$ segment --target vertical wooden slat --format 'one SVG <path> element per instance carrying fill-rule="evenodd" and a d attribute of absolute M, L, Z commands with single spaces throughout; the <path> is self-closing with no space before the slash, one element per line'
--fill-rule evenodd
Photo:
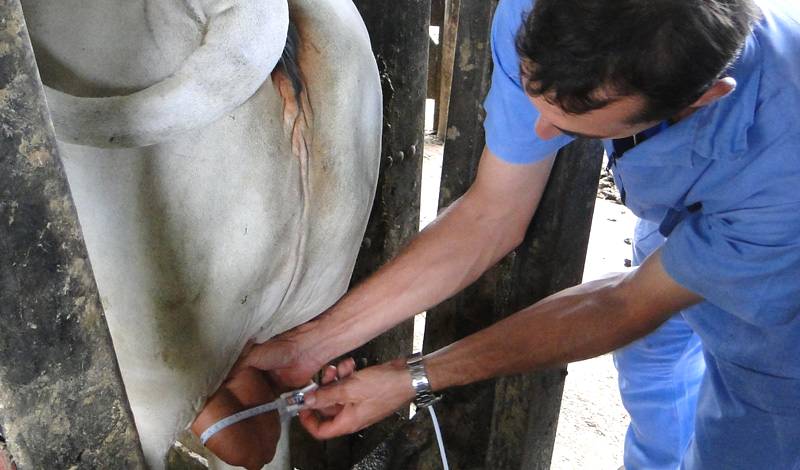
<path fill-rule="evenodd" d="M 437 98 L 437 113 L 435 119 L 435 126 L 437 137 L 440 141 L 444 141 L 447 131 L 450 96 L 453 79 L 453 75 L 459 16 L 460 0 L 446 0 L 443 25 L 440 31 L 440 38 L 441 56 L 440 65 L 439 94 Z"/>
<path fill-rule="evenodd" d="M 508 296 L 497 296 L 494 315 L 499 319 L 556 292 L 580 283 L 584 265 L 603 151 L 602 146 L 598 141 L 580 140 L 560 151 L 543 198 L 521 246 L 515 251 L 507 274 L 501 277 L 498 292 L 507 292 Z M 551 371 L 501 378 L 495 382 L 491 424 L 486 462 L 493 468 L 524 469 L 548 469 L 550 465 L 566 369 L 560 368 Z"/>
<path fill-rule="evenodd" d="M 602 150 L 597 143 L 579 142 L 562 151 L 536 216 L 530 227 L 523 245 L 461 294 L 428 313 L 424 351 L 432 351 L 483 328 L 549 294 L 580 282 L 593 207 Z M 484 382 L 449 391 L 438 407 L 453 469 L 502 468 L 549 468 L 565 371 L 560 369 Z M 484 144 L 482 127 L 483 115 L 482 103 L 490 84 L 491 56 L 489 40 L 492 14 L 496 2 L 481 0 L 461 0 L 453 80 L 457 85 L 451 92 L 445 147 L 440 206 L 449 204 L 465 191 L 473 180 Z M 421 468 L 434 465 L 438 457 L 432 449 L 427 449 Z"/>
<path fill-rule="evenodd" d="M 424 138 L 424 126 L 431 0 L 396 0 L 389 2 L 365 0 L 356 0 L 355 3 L 365 20 L 381 74 L 384 105 L 381 174 L 376 199 L 366 237 L 370 246 L 361 252 L 354 276 L 354 282 L 358 282 L 394 256 L 418 230 Z M 413 321 L 408 321 L 357 350 L 356 357 L 365 358 L 367 364 L 372 365 L 410 353 L 413 333 Z M 398 414 L 383 423 L 355 436 L 351 444 L 353 463 L 359 460 L 381 442 L 405 417 Z"/>
<path fill-rule="evenodd" d="M 144 468 L 144 462 L 79 225 L 64 171 L 58 156 L 58 149 L 19 1 L 7 0 L 0 4 L 0 192 L 0 424 L 20 470 L 54 468 Z"/>
<path fill-rule="evenodd" d="M 375 201 L 353 277 L 353 285 L 375 271 L 397 253 L 418 230 L 420 185 L 424 138 L 423 134 L 428 60 L 428 31 L 431 7 L 430 0 L 401 0 L 385 1 L 355 0 L 355 4 L 364 20 L 368 30 L 381 77 L 384 108 L 384 120 L 381 159 L 381 169 Z M 391 419 L 351 438 L 330 441 L 322 444 L 314 442 L 301 431 L 292 433 L 292 461 L 297 468 L 308 470 L 349 468 L 374 448 L 405 418 L 399 414 Z M 408 321 L 383 335 L 353 353 L 364 364 L 376 364 L 409 353 L 411 349 L 414 322 Z"/>
<path fill-rule="evenodd" d="M 490 48 L 489 41 L 492 15 L 497 2 L 481 0 L 460 0 L 452 82 L 458 85 L 451 88 L 443 161 L 439 206 L 444 207 L 452 202 L 467 189 L 472 182 L 483 146 L 482 117 L 482 101 L 490 84 Z M 493 383 L 487 382 L 448 391 L 446 400 L 436 405 L 453 469 L 484 468 L 493 401 Z M 423 351 L 428 352 L 438 349 L 460 338 L 494 323 L 493 307 L 495 295 L 495 279 L 502 271 L 501 267 L 490 272 L 483 279 L 455 297 L 428 312 Z M 430 448 L 422 458 L 434 466 L 437 456 Z"/>
<path fill-rule="evenodd" d="M 441 88 L 442 64 L 441 66 L 442 54 L 442 38 L 445 16 L 446 0 L 431 0 L 431 12 L 430 25 L 439 27 L 439 39 L 437 44 L 429 38 L 429 53 L 428 68 L 427 91 L 427 98 L 434 100 L 433 117 L 433 130 L 437 129 L 438 117 L 440 110 L 439 96 Z"/>

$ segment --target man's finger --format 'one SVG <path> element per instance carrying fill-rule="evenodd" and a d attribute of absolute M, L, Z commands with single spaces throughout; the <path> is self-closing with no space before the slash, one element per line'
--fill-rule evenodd
<path fill-rule="evenodd" d="M 337 373 L 337 368 L 332 365 L 328 365 L 323 371 L 321 379 L 321 384 L 326 385 L 338 380 Z M 331 418 L 337 414 L 341 411 L 341 406 L 331 406 L 333 407 L 328 407 L 317 410 L 320 415 L 327 418 Z"/>
<path fill-rule="evenodd" d="M 344 405 L 348 404 L 348 381 L 341 381 L 330 385 L 322 387 L 310 393 L 305 396 L 305 403 L 308 408 L 317 410 L 337 405 Z"/>
<path fill-rule="evenodd" d="M 337 368 L 332 365 L 327 365 L 323 371 L 321 379 L 321 385 L 326 385 L 333 382 L 337 379 Z"/>
<path fill-rule="evenodd" d="M 336 368 L 337 370 L 338 376 L 340 379 L 345 378 L 352 375 L 355 370 L 355 362 L 353 358 L 349 358 L 339 362 Z"/>
<path fill-rule="evenodd" d="M 355 424 L 355 415 L 354 406 L 350 405 L 345 407 L 334 419 L 322 419 L 317 413 L 307 410 L 302 411 L 299 416 L 300 422 L 309 433 L 315 438 L 321 440 L 328 439 L 339 436 L 352 433 L 358 430 Z"/>

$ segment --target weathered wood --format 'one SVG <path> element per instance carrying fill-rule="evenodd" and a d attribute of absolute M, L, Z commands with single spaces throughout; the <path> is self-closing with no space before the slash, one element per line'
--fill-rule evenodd
<path fill-rule="evenodd" d="M 399 0 L 388 2 L 355 0 L 356 5 L 363 17 L 369 33 L 381 76 L 384 107 L 384 121 L 381 158 L 381 169 L 375 201 L 353 278 L 353 284 L 372 273 L 397 253 L 418 230 L 420 185 L 424 138 L 423 134 L 428 55 L 428 29 L 431 9 L 430 0 Z M 299 469 L 332 469 L 349 468 L 378 445 L 404 418 L 400 413 L 391 419 L 351 438 L 321 443 L 314 442 L 302 431 L 297 430 L 292 433 L 292 463 Z M 352 354 L 364 364 L 376 364 L 411 352 L 413 321 L 408 321 L 388 332 Z"/>
<path fill-rule="evenodd" d="M 416 413 L 412 419 L 404 423 L 397 429 L 383 442 L 374 449 L 351 469 L 354 470 L 406 470 L 419 468 L 419 464 L 421 452 L 432 447 L 436 447 L 435 436 L 431 421 L 427 412 Z M 430 469 L 432 470 L 441 468 L 441 464 Z"/>
<path fill-rule="evenodd" d="M 459 16 L 460 0 L 446 0 L 443 24 L 440 33 L 440 46 L 441 54 L 439 76 L 439 93 L 437 99 L 437 109 L 434 120 L 437 137 L 440 141 L 444 141 L 446 137 L 451 89 L 452 85 Z"/>
<path fill-rule="evenodd" d="M 19 1 L 0 1 L 0 162 L 0 347 L 0 420 L 9 448 L 20 470 L 52 468 L 144 468 L 144 462 L 80 229 L 63 168 L 59 159 L 55 138 Z"/>
<path fill-rule="evenodd" d="M 596 142 L 579 142 L 561 152 L 541 204 L 523 244 L 460 295 L 429 312 L 424 351 L 432 351 L 483 328 L 549 294 L 580 282 L 592 213 L 602 150 Z M 549 468 L 565 369 L 499 379 L 451 390 L 438 407 L 453 469 L 504 468 Z M 490 55 L 489 38 L 494 2 L 479 0 L 461 0 L 453 82 L 460 85 L 452 90 L 439 206 L 446 206 L 466 190 L 473 180 L 484 144 L 482 103 L 490 83 Z M 434 465 L 438 457 L 433 449 L 426 449 L 420 468 Z"/>
<path fill-rule="evenodd" d="M 427 92 L 427 98 L 433 100 L 433 129 L 436 130 L 439 111 L 439 95 L 441 87 L 441 70 L 442 48 L 442 39 L 443 27 L 445 16 L 446 0 L 431 0 L 431 11 L 430 26 L 435 26 L 439 28 L 439 35 L 438 42 L 434 42 L 432 38 L 429 41 L 429 52 L 428 69 Z"/>
<path fill-rule="evenodd" d="M 431 0 L 398 0 L 390 2 L 376 2 L 368 0 L 356 0 L 355 4 L 365 19 L 381 74 L 383 86 L 384 114 L 381 173 L 376 199 L 367 233 L 373 252 L 361 250 L 353 281 L 358 282 L 394 256 L 418 232 L 421 179 L 424 144 L 425 91 L 427 72 Z M 378 338 L 359 350 L 356 357 L 365 358 L 367 364 L 372 365 L 410 353 L 413 337 L 413 321 L 409 321 Z M 407 417 L 397 414 L 380 425 L 355 436 L 352 442 L 352 461 L 359 460 L 383 440 L 397 424 Z"/>
<path fill-rule="evenodd" d="M 431 0 L 431 5 L 430 26 L 437 26 L 442 27 L 445 15 L 446 0 Z"/>
<path fill-rule="evenodd" d="M 456 299 L 464 313 L 492 316 L 487 325 L 554 292 L 579 283 L 585 258 L 602 148 L 597 141 L 579 141 L 562 150 L 553 169 L 553 175 L 521 247 L 508 258 L 506 263 L 480 280 L 490 297 L 493 291 L 506 294 L 478 300 L 491 305 L 491 310 L 480 312 L 467 306 L 476 297 Z M 446 391 L 444 400 L 436 405 L 440 421 L 444 423 L 445 444 L 452 469 L 549 469 L 566 369 L 562 367 L 544 372 L 505 377 L 482 384 Z M 352 470 L 440 469 L 438 449 L 434 440 L 432 424 L 426 412 L 422 412 L 403 425 Z M 450 343 L 447 333 L 458 328 L 461 318 L 458 312 L 431 311 L 425 346 L 435 348 Z M 434 316 L 448 321 L 444 334 L 440 333 Z M 478 446 L 477 450 L 464 446 Z"/>
<path fill-rule="evenodd" d="M 550 181 L 523 243 L 514 253 L 509 271 L 502 279 L 503 287 L 498 288 L 498 292 L 508 292 L 508 297 L 499 297 L 495 310 L 498 319 L 523 308 L 551 294 L 581 283 L 603 151 L 601 142 L 580 140 L 568 146 L 559 153 Z M 496 468 L 547 469 L 550 465 L 566 369 L 560 368 L 549 371 L 499 379 L 494 386 L 494 403 L 488 453 L 485 461 Z"/>

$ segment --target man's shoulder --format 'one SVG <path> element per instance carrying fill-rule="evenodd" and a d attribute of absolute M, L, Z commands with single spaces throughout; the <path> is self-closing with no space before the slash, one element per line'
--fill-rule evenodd
<path fill-rule="evenodd" d="M 495 13 L 495 22 L 494 26 L 496 29 L 501 28 L 507 32 L 510 31 L 514 33 L 521 27 L 528 14 L 533 8 L 536 0 L 500 0 Z"/>
<path fill-rule="evenodd" d="M 765 74 L 768 81 L 770 77 L 769 72 L 773 69 L 779 69 L 783 72 L 790 72 L 795 77 L 800 77 L 800 64 L 796 59 L 800 50 L 800 2 L 781 0 L 764 0 L 757 2 L 761 11 L 761 16 L 754 27 L 753 38 L 755 45 L 759 50 L 759 56 L 767 74 Z M 752 47 L 748 42 L 748 47 Z"/>
<path fill-rule="evenodd" d="M 800 118 L 800 63 L 797 59 L 800 55 L 800 2 L 780 0 L 767 0 L 758 2 L 761 12 L 761 16 L 754 30 L 752 44 L 748 42 L 748 48 L 752 46 L 756 50 L 753 54 L 753 62 L 758 64 L 752 68 L 757 75 L 758 91 L 754 121 L 760 132 L 755 134 L 767 137 L 763 143 L 772 145 L 772 141 L 779 138 L 785 141 L 787 137 L 792 137 L 794 146 L 800 137 L 794 125 Z"/>
<path fill-rule="evenodd" d="M 794 128 L 795 124 L 800 118 L 800 63 L 796 59 L 800 53 L 800 6 L 789 5 L 782 0 L 764 0 L 757 2 L 762 12 L 740 55 L 727 72 L 737 81 L 736 89 L 727 97 L 704 109 L 695 116 L 697 127 L 694 144 L 694 152 L 709 159 L 734 161 L 746 156 L 746 160 L 751 160 L 766 152 L 773 153 L 778 149 L 776 142 L 788 143 L 788 148 L 794 146 L 800 136 Z"/>

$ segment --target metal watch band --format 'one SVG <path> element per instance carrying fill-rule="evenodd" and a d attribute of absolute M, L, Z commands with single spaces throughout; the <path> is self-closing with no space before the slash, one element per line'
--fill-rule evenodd
<path fill-rule="evenodd" d="M 411 385 L 415 392 L 415 397 L 414 402 L 417 408 L 426 408 L 441 398 L 432 392 L 423 361 L 423 357 L 421 353 L 414 353 L 407 358 L 406 363 L 411 376 Z"/>

